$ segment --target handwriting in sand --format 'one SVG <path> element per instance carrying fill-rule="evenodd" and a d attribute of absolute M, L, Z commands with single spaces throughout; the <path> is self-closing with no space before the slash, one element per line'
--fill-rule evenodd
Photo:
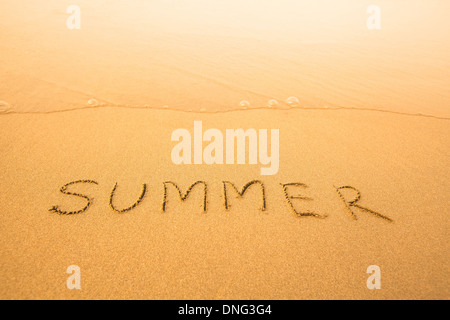
<path fill-rule="evenodd" d="M 340 187 L 334 187 L 337 195 L 343 204 L 350 217 L 355 220 L 357 219 L 356 209 L 382 219 L 388 222 L 393 222 L 392 219 L 380 213 L 359 204 L 361 197 L 361 192 L 352 186 L 342 186 Z M 320 213 L 312 211 L 301 211 L 295 208 L 293 200 L 314 201 L 312 198 L 293 193 L 292 189 L 304 189 L 308 188 L 307 184 L 295 182 L 280 184 L 282 189 L 285 200 L 288 207 L 295 216 L 300 217 L 311 217 L 323 219 L 329 216 L 325 213 Z M 222 181 L 223 187 L 223 205 L 225 210 L 229 210 L 230 206 L 229 199 L 229 190 L 234 191 L 238 198 L 242 198 L 249 188 L 258 186 L 261 191 L 261 202 L 260 211 L 267 211 L 266 189 L 263 182 L 259 180 L 252 180 L 244 185 L 241 190 L 233 183 L 229 181 Z M 207 213 L 207 199 L 208 189 L 206 181 L 197 181 L 188 187 L 187 191 L 183 192 L 181 188 L 174 182 L 166 180 L 163 184 L 164 189 L 162 205 L 162 211 L 166 213 L 169 193 L 169 185 L 176 190 L 181 201 L 186 201 L 194 188 L 202 186 L 203 192 L 203 199 L 202 208 L 204 213 Z M 68 188 L 77 184 L 93 184 L 98 185 L 98 182 L 91 180 L 75 180 L 64 185 L 60 188 L 60 192 L 66 195 L 82 198 L 86 200 L 86 205 L 81 209 L 70 211 L 66 211 L 59 208 L 59 206 L 54 206 L 48 211 L 63 215 L 69 215 L 80 214 L 88 210 L 92 203 L 92 199 L 87 195 L 75 192 L 68 191 Z M 147 185 L 143 184 L 141 193 L 137 201 L 127 208 L 121 209 L 117 208 L 113 203 L 114 196 L 118 187 L 117 182 L 113 188 L 110 195 L 109 202 L 110 208 L 117 213 L 123 213 L 131 211 L 141 204 L 146 195 L 147 189 Z M 351 200 L 347 199 L 341 191 L 346 189 L 354 191 L 355 195 Z"/>

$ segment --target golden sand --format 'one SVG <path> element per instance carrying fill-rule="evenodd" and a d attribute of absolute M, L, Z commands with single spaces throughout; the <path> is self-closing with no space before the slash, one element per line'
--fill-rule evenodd
<path fill-rule="evenodd" d="M 202 1 L 55 1 L 11 1 L 0 3 L 0 277 L 0 299 L 110 299 L 115 298 L 176 299 L 450 299 L 448 278 L 450 121 L 450 58 L 448 1 L 378 1 L 383 11 L 382 30 L 368 31 L 365 24 L 367 6 L 374 1 Z M 174 165 L 171 160 L 171 133 L 178 128 L 191 128 L 195 120 L 202 120 L 205 128 L 275 128 L 280 130 L 280 165 L 277 175 L 262 176 L 258 165 Z M 81 30 L 66 29 L 66 7 L 76 2 L 82 9 Z M 81 290 L 68 290 L 66 269 L 73 264 L 81 268 Z M 368 290 L 366 269 L 373 264 L 381 268 L 381 290 Z"/>
<path fill-rule="evenodd" d="M 41 115 L 8 115 L 0 117 L 2 132 L 0 138 L 2 175 L 0 180 L 1 226 L 1 298 L 283 298 L 448 298 L 448 200 L 449 182 L 448 120 L 363 111 L 335 110 L 292 110 L 238 111 L 226 114 L 201 115 L 206 126 L 224 129 L 232 123 L 237 127 L 250 127 L 258 117 L 261 126 L 281 128 L 280 153 L 280 172 L 274 176 L 260 177 L 258 167 L 245 165 L 178 166 L 171 163 L 169 139 L 172 129 L 190 126 L 200 115 L 168 110 L 127 110 L 110 108 Z M 333 187 L 350 185 L 361 191 L 360 205 L 392 218 L 393 224 L 356 208 L 357 220 L 352 219 Z M 314 199 L 310 201 L 292 200 L 297 210 L 327 213 L 327 218 L 296 217 L 287 203 L 280 183 L 304 183 L 310 187 L 299 189 L 299 194 Z M 77 210 L 85 205 L 86 200 L 61 194 L 58 190 L 67 183 L 81 179 L 94 180 L 99 184 L 80 184 L 69 189 L 93 198 L 92 205 L 83 213 L 76 215 L 60 215 L 47 211 L 56 204 L 65 210 Z M 228 211 L 224 208 L 223 181 L 232 181 L 240 190 L 246 183 L 257 178 L 266 186 L 266 211 L 261 210 L 261 194 L 256 186 L 250 188 L 241 200 L 230 188 L 228 198 L 231 205 Z M 164 181 L 176 182 L 184 192 L 195 180 L 208 183 L 208 210 L 203 212 L 203 190 L 194 188 L 186 201 L 180 201 L 175 187 L 168 187 L 168 207 L 163 212 Z M 382 289 L 373 291 L 366 289 L 366 267 L 374 264 L 380 266 L 382 273 Z M 65 285 L 67 267 L 73 264 L 80 266 L 82 273 L 82 290 L 68 290 Z M 132 210 L 119 214 L 110 208 L 110 196 L 117 183 L 113 206 L 126 209 L 139 198 L 144 182 L 148 188 L 143 201 Z"/>

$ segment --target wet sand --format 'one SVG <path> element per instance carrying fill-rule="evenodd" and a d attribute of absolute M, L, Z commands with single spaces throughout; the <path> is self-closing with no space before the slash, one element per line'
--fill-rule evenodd
<path fill-rule="evenodd" d="M 450 36 L 450 25 L 446 13 L 450 9 L 448 1 L 378 1 L 382 14 L 381 30 L 367 30 L 367 8 L 373 1 L 360 0 L 330 1 L 235 1 L 219 2 L 198 0 L 187 3 L 180 1 L 76 1 L 81 10 L 81 30 L 68 30 L 66 8 L 73 3 L 69 1 L 3 1 L 0 13 L 0 28 L 3 39 L 0 43 L 0 99 L 6 101 L 18 112 L 28 112 L 69 109 L 84 106 L 92 98 L 109 105 L 144 107 L 168 107 L 174 109 L 220 111 L 240 108 L 239 102 L 247 99 L 252 107 L 266 106 L 269 99 L 276 99 L 283 106 L 289 96 L 298 97 L 301 107 L 342 107 L 375 109 L 449 117 L 450 46 L 447 40 Z"/>

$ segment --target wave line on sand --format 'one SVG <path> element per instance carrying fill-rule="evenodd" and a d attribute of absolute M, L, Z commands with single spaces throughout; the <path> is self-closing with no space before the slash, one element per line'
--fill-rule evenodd
<path fill-rule="evenodd" d="M 431 118 L 442 120 L 450 120 L 450 117 L 442 117 L 429 114 L 419 113 L 412 113 L 396 111 L 371 108 L 361 108 L 340 106 L 326 107 L 311 107 L 289 106 L 284 108 L 262 107 L 255 107 L 247 109 L 239 109 L 217 110 L 213 111 L 203 110 L 198 111 L 190 110 L 186 110 L 164 107 L 133 106 L 101 104 L 99 105 L 83 106 L 60 110 L 42 111 L 17 111 L 9 110 L 3 113 L 0 112 L 0 115 L 25 114 L 50 114 L 70 112 L 89 109 L 111 108 L 143 110 L 156 110 L 173 111 L 189 113 L 212 114 L 222 114 L 234 112 L 240 112 L 258 110 L 286 111 L 291 110 L 335 110 L 366 111 L 387 113 L 407 116 L 411 116 Z"/>

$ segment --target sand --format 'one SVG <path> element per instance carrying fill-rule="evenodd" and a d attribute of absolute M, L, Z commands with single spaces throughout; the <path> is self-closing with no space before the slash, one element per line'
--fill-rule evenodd
<path fill-rule="evenodd" d="M 3 151 L 1 185 L 1 298 L 95 298 L 206 299 L 405 298 L 448 298 L 448 202 L 449 180 L 448 121 L 365 111 L 293 111 L 238 111 L 227 114 L 211 115 L 167 111 L 100 109 L 41 115 L 11 115 L 0 117 L 2 132 L 0 143 Z M 176 166 L 169 161 L 171 146 L 168 142 L 173 127 L 189 127 L 200 116 L 207 126 L 223 129 L 232 123 L 238 127 L 250 127 L 258 117 L 260 126 L 281 127 L 280 155 L 281 165 L 278 175 L 262 177 L 255 166 Z M 254 179 L 261 179 L 267 187 L 267 211 L 260 212 L 260 192 L 250 191 L 242 201 L 229 196 L 232 206 L 228 212 L 223 207 L 222 180 L 230 180 L 241 186 Z M 314 198 L 313 202 L 296 202 L 297 207 L 327 213 L 329 218 L 295 217 L 288 207 L 279 183 L 301 182 L 310 186 L 303 193 Z M 357 221 L 351 219 L 332 186 L 350 185 L 361 191 L 361 204 L 393 218 L 393 223 L 359 211 Z M 84 207 L 85 201 L 58 193 L 61 185 L 80 179 L 93 179 L 98 185 L 83 185 L 72 189 L 95 198 L 92 205 L 83 215 L 61 216 L 47 211 L 55 204 L 70 209 Z M 187 202 L 178 201 L 175 189 L 169 190 L 169 204 L 166 213 L 162 213 L 163 181 L 174 181 L 184 189 L 197 180 L 205 180 L 209 186 L 207 214 L 202 212 L 202 192 L 194 191 Z M 128 213 L 118 215 L 109 206 L 109 195 L 118 182 L 116 205 L 123 209 L 138 200 L 143 183 L 148 184 L 148 193 L 140 205 Z M 66 268 L 74 263 L 82 269 L 82 290 L 74 292 L 66 288 Z M 374 263 L 382 269 L 382 289 L 374 292 L 366 288 L 366 268 Z"/>
<path fill-rule="evenodd" d="M 364 23 L 365 1 L 343 1 L 344 5 L 334 8 L 328 0 L 315 5 L 299 2 L 299 16 L 293 15 L 289 2 L 240 5 L 235 2 L 215 6 L 198 0 L 191 7 L 179 2 L 109 1 L 109 6 L 100 1 L 78 1 L 83 13 L 82 30 L 65 29 L 66 5 L 59 1 L 3 1 L 0 17 L 0 97 L 0 285 L 0 299 L 449 299 L 448 263 L 450 126 L 448 23 L 444 14 L 448 2 L 435 0 L 403 9 L 407 1 L 380 1 L 386 21 L 379 33 L 368 33 Z M 259 165 L 174 165 L 171 160 L 171 133 L 178 128 L 192 129 L 195 120 L 202 120 L 205 128 L 229 129 L 238 128 L 280 128 L 280 167 L 277 175 L 261 176 Z M 360 205 L 388 217 L 392 222 L 353 207 L 357 221 L 352 218 L 335 188 L 349 185 L 361 192 Z M 240 188 L 254 179 L 265 184 L 266 211 L 261 210 L 261 195 L 256 187 L 251 187 L 242 199 L 229 192 L 229 211 L 224 208 L 223 181 L 230 181 Z M 296 216 L 287 202 L 281 184 L 300 183 L 309 186 L 298 190 L 313 201 L 291 200 L 296 209 L 326 214 L 326 218 Z M 167 208 L 163 213 L 164 185 L 168 180 L 177 183 L 184 192 L 195 181 L 205 181 L 208 188 L 206 214 L 201 189 L 194 189 L 186 201 L 180 201 L 175 188 L 168 187 Z M 92 204 L 80 214 L 62 215 L 49 211 L 54 206 L 67 211 L 83 209 L 87 200 L 62 194 L 59 188 L 78 179 L 97 182 L 72 185 L 69 190 L 92 197 Z M 370 291 L 366 286 L 367 266 L 380 266 L 382 289 Z M 81 290 L 68 290 L 66 268 L 72 264 L 81 268 Z M 119 214 L 109 206 L 111 193 L 116 184 L 114 206 L 121 209 L 134 205 L 146 184 L 146 194 L 133 209 Z M 420 16 L 427 23 L 418 28 L 414 22 Z M 286 103 L 288 97 L 297 97 L 298 103 Z M 346 197 L 352 198 L 351 190 L 342 190 Z M 244 110 L 239 102 L 249 101 Z"/>

